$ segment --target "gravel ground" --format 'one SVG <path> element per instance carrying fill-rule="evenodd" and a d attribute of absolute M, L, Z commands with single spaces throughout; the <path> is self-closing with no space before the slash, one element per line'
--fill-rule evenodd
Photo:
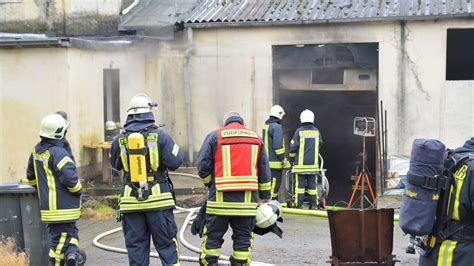
<path fill-rule="evenodd" d="M 268 234 L 264 236 L 255 236 L 254 249 L 252 254 L 254 261 L 262 262 L 281 265 L 329 265 L 327 262 L 331 253 L 331 246 L 328 219 L 309 216 L 284 215 L 284 223 L 280 225 L 284 232 L 284 239 L 279 239 L 275 234 Z M 114 219 L 100 221 L 82 220 L 78 223 L 80 232 L 81 242 L 81 246 L 86 250 L 88 258 L 87 265 L 128 265 L 127 255 L 104 251 L 92 245 L 92 239 L 97 235 L 103 232 L 120 226 Z M 394 228 L 394 244 L 393 252 L 400 261 L 397 265 L 417 265 L 418 255 L 413 255 L 405 254 L 405 248 L 408 241 L 408 237 L 403 235 L 396 222 Z M 124 248 L 124 242 L 122 232 L 118 232 L 102 239 L 101 243 L 116 247 L 120 247 Z M 228 255 L 231 253 L 231 232 L 228 232 L 225 237 L 225 242 L 223 246 L 222 253 Z M 200 246 L 201 240 L 199 237 L 191 235 L 188 229 L 184 238 L 194 246 Z M 187 214 L 176 214 L 177 227 L 181 227 Z M 182 255 L 196 256 L 198 255 L 188 250 L 182 245 L 180 246 Z M 152 265 L 160 265 L 159 259 L 153 258 L 151 260 Z M 183 262 L 182 265 L 196 265 L 196 263 Z"/>

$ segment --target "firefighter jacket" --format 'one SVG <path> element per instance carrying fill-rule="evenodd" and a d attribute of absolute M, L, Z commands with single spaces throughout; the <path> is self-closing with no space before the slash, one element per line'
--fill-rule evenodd
<path fill-rule="evenodd" d="M 290 144 L 289 156 L 293 163 L 293 172 L 297 173 L 310 172 L 318 171 L 319 169 L 318 158 L 319 160 L 319 147 L 322 143 L 322 139 L 319 130 L 311 123 L 303 123 L 295 132 Z"/>
<path fill-rule="evenodd" d="M 271 176 L 266 153 L 262 146 L 261 140 L 256 133 L 251 131 L 244 127 L 242 118 L 238 117 L 232 117 L 227 120 L 226 126 L 208 134 L 200 150 L 197 163 L 198 173 L 204 183 L 209 189 L 208 199 L 206 205 L 206 214 L 226 216 L 255 216 L 258 198 L 263 199 L 270 199 L 271 193 Z"/>
<path fill-rule="evenodd" d="M 58 140 L 43 138 L 34 148 L 29 158 L 27 170 L 27 178 L 30 184 L 37 186 L 38 194 L 40 201 L 40 212 L 42 221 L 48 223 L 60 223 L 73 222 L 80 218 L 81 210 L 81 203 L 80 196 L 82 192 L 82 186 L 77 174 L 75 163 L 72 156 L 65 147 L 63 140 Z"/>
<path fill-rule="evenodd" d="M 142 114 L 128 115 L 127 120 L 124 126 L 125 131 L 116 136 L 111 146 L 110 155 L 110 160 L 111 166 L 115 169 L 124 171 L 124 185 L 120 197 L 120 211 L 124 213 L 128 212 L 147 211 L 174 208 L 175 204 L 171 182 L 168 177 L 167 170 L 176 170 L 183 163 L 184 157 L 184 153 L 169 135 L 155 125 L 154 117 L 152 113 L 144 113 Z M 136 193 L 137 184 L 134 184 L 130 181 L 127 136 L 134 132 L 139 132 L 144 136 L 145 142 L 147 148 L 146 163 L 148 186 L 149 196 L 144 200 L 138 200 Z"/>
<path fill-rule="evenodd" d="M 280 125 L 281 120 L 275 117 L 270 117 L 265 123 L 263 127 L 262 134 L 262 140 L 264 144 L 264 148 L 268 156 L 269 161 L 269 165 L 271 169 L 280 169 L 284 168 L 284 158 L 285 148 L 284 144 L 282 128 L 281 123 Z"/>

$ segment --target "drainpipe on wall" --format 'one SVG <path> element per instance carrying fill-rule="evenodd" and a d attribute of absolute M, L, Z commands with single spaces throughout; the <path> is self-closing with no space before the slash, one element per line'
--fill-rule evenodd
<path fill-rule="evenodd" d="M 184 54 L 184 66 L 183 73 L 184 89 L 184 93 L 186 113 L 187 128 L 188 148 L 188 152 L 189 162 L 192 167 L 194 162 L 193 145 L 193 134 L 192 111 L 192 107 L 190 85 L 190 80 L 189 67 L 190 57 L 192 53 L 193 49 L 193 32 L 191 27 L 187 27 L 188 42 L 187 47 Z"/>

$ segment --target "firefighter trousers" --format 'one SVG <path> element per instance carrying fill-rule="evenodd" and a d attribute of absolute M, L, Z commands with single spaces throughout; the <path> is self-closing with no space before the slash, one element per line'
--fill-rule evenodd
<path fill-rule="evenodd" d="M 272 194 L 271 196 L 272 200 L 278 200 L 278 195 L 279 189 L 281 185 L 282 181 L 282 175 L 283 169 L 271 169 L 271 175 L 272 179 L 271 182 Z"/>
<path fill-rule="evenodd" d="M 446 240 L 445 240 L 441 243 L 436 245 L 431 252 L 427 255 L 420 255 L 419 264 L 421 266 L 441 265 L 444 266 L 471 265 L 473 265 L 474 261 L 474 242 Z"/>
<path fill-rule="evenodd" d="M 130 265 L 150 265 L 150 235 L 163 265 L 170 265 L 179 264 L 179 249 L 176 237 L 177 229 L 172 208 L 166 210 L 159 210 L 124 213 L 122 223 L 123 231 Z"/>
<path fill-rule="evenodd" d="M 56 266 L 63 265 L 66 258 L 71 254 L 75 254 L 79 256 L 78 229 L 75 222 L 70 222 L 68 223 L 49 223 L 47 226 L 50 239 L 50 243 L 49 258 L 51 264 Z"/>
<path fill-rule="evenodd" d="M 250 264 L 251 258 L 251 253 L 254 235 L 253 231 L 256 221 L 254 216 L 220 216 L 207 214 L 203 233 L 202 252 L 200 256 L 200 265 L 217 265 L 222 245 L 224 241 L 223 237 L 227 231 L 229 226 L 232 228 L 233 252 L 231 258 L 231 264 L 236 265 L 245 265 Z"/>
<path fill-rule="evenodd" d="M 307 193 L 309 202 L 309 207 L 314 208 L 318 206 L 318 194 L 317 183 L 315 174 L 295 174 L 295 206 L 298 208 L 303 208 L 305 193 Z"/>

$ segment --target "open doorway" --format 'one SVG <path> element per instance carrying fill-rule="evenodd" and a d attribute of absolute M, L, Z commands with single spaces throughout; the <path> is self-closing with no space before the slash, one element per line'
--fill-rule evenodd
<path fill-rule="evenodd" d="M 356 44 L 326 44 L 273 46 L 273 75 L 274 97 L 275 102 L 283 106 L 287 114 L 282 122 L 286 144 L 290 141 L 296 129 L 300 126 L 299 115 L 305 109 L 311 109 L 315 114 L 315 125 L 319 129 L 324 142 L 319 151 L 324 159 L 324 164 L 330 184 L 330 194 L 328 200 L 328 204 L 344 205 L 342 201 L 348 202 L 355 182 L 352 178 L 357 175 L 362 166 L 362 149 L 363 137 L 353 134 L 353 121 L 355 117 L 376 117 L 378 97 L 377 93 L 378 75 L 378 43 L 360 43 Z M 377 157 L 376 159 L 376 138 L 366 138 L 368 169 L 372 176 L 371 183 L 375 190 L 376 181 L 375 175 Z M 365 194 L 370 198 L 368 189 Z"/>

